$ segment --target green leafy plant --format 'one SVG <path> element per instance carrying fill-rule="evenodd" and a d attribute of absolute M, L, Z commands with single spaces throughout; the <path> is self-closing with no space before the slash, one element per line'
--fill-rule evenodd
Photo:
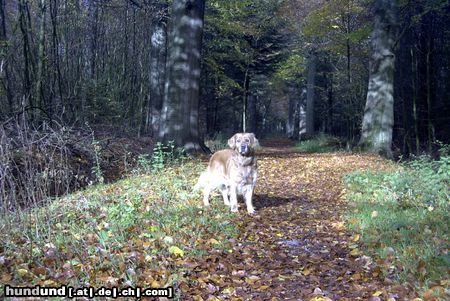
<path fill-rule="evenodd" d="M 174 141 L 169 141 L 166 146 L 162 142 L 157 142 L 153 150 L 153 155 L 150 163 L 151 169 L 154 172 L 163 170 L 167 165 L 180 163 L 186 158 L 184 150 L 176 147 Z"/>
<path fill-rule="evenodd" d="M 352 206 L 347 216 L 351 228 L 359 233 L 367 249 L 379 258 L 380 266 L 386 275 L 390 273 L 400 281 L 408 279 L 418 279 L 418 287 L 425 287 L 434 281 L 441 280 L 449 266 L 450 258 L 447 251 L 449 238 L 450 176 L 450 169 L 449 158 L 443 151 L 440 160 L 433 160 L 429 157 L 423 156 L 404 164 L 395 170 L 388 172 L 359 172 L 350 174 L 345 177 L 345 181 L 347 189 L 347 198 Z M 393 266 L 398 268 L 392 270 Z"/>
<path fill-rule="evenodd" d="M 321 133 L 316 136 L 304 141 L 299 142 L 296 146 L 297 150 L 301 152 L 310 153 L 318 153 L 338 151 L 338 150 L 342 149 L 342 142 L 338 138 L 322 133 Z"/>
<path fill-rule="evenodd" d="M 92 173 L 94 176 L 98 183 L 104 183 L 104 179 L 100 163 L 101 151 L 101 147 L 98 141 L 93 137 L 92 140 L 92 144 L 94 151 L 94 156 L 95 160 L 94 164 L 92 168 Z"/>
<path fill-rule="evenodd" d="M 205 143 L 206 145 L 213 153 L 219 150 L 220 150 L 228 148 L 227 141 L 227 139 L 222 132 L 218 132 L 220 133 L 216 133 L 211 139 L 206 140 Z"/>

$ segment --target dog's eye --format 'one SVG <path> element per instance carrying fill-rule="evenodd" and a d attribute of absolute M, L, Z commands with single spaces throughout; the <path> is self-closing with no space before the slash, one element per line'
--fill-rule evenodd
<path fill-rule="evenodd" d="M 237 142 L 241 142 L 241 139 L 237 139 Z"/>
<path fill-rule="evenodd" d="M 246 141 L 247 143 L 251 141 L 249 139 L 245 139 L 245 143 Z"/>

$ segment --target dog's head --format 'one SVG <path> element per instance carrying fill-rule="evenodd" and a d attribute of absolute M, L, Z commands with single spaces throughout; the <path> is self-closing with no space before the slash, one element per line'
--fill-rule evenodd
<path fill-rule="evenodd" d="M 241 155 L 245 156 L 249 155 L 253 153 L 255 148 L 259 146 L 259 143 L 257 139 L 253 133 L 238 133 L 231 137 L 228 141 L 228 143 L 229 147 L 235 150 L 241 154 Z"/>

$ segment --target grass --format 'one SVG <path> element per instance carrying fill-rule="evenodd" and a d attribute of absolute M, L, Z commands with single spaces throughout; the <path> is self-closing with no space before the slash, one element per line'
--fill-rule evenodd
<path fill-rule="evenodd" d="M 400 166 L 396 171 L 388 172 L 360 172 L 347 175 L 346 180 L 347 198 L 353 206 L 347 217 L 352 229 L 361 234 L 361 239 L 368 251 L 375 257 L 381 276 L 391 276 L 402 282 L 406 281 L 414 283 L 417 287 L 423 291 L 430 287 L 443 286 L 448 286 L 448 271 L 450 267 L 450 256 L 448 252 L 449 243 L 450 171 L 450 157 L 445 153 L 440 160 L 432 160 L 426 157 L 422 157 L 412 162 Z"/>
<path fill-rule="evenodd" d="M 161 286 L 175 285 L 183 280 L 183 273 L 191 258 L 200 255 L 210 249 L 228 249 L 228 239 L 238 235 L 231 215 L 225 206 L 212 206 L 207 211 L 200 207 L 200 196 L 192 193 L 191 189 L 204 165 L 200 162 L 190 161 L 175 165 L 157 166 L 149 173 L 139 173 L 113 184 L 92 186 L 84 190 L 53 201 L 42 207 L 0 215 L 0 280 L 0 295 L 4 284 L 19 285 L 34 285 L 55 286 L 63 284 L 77 286 L 89 285 L 98 287 L 105 285 L 156 287 Z M 142 162 L 151 167 L 153 163 Z"/>
<path fill-rule="evenodd" d="M 319 153 L 332 152 L 342 150 L 342 142 L 338 138 L 322 133 L 315 136 L 310 139 L 300 142 L 296 145 L 296 149 L 301 152 L 306 153 Z"/>

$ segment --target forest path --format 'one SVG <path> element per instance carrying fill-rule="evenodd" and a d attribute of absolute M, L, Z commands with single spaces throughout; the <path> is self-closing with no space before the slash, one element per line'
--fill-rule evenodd
<path fill-rule="evenodd" d="M 296 152 L 290 143 L 282 139 L 269 141 L 258 155 L 259 175 L 254 201 L 258 213 L 254 216 L 250 216 L 245 213 L 245 205 L 240 202 L 240 212 L 235 221 L 239 224 L 240 234 L 233 244 L 233 248 L 227 252 L 217 251 L 204 256 L 188 277 L 194 281 L 188 285 L 180 287 L 184 300 L 371 300 L 406 300 L 407 290 L 402 286 L 393 284 L 387 279 L 383 279 L 380 272 L 372 269 L 368 257 L 362 255 L 358 247 L 359 236 L 351 234 L 346 228 L 343 215 L 347 205 L 343 197 L 343 176 L 347 173 L 358 170 L 381 169 L 386 167 L 385 161 L 377 156 L 343 153 L 303 154 Z"/>

